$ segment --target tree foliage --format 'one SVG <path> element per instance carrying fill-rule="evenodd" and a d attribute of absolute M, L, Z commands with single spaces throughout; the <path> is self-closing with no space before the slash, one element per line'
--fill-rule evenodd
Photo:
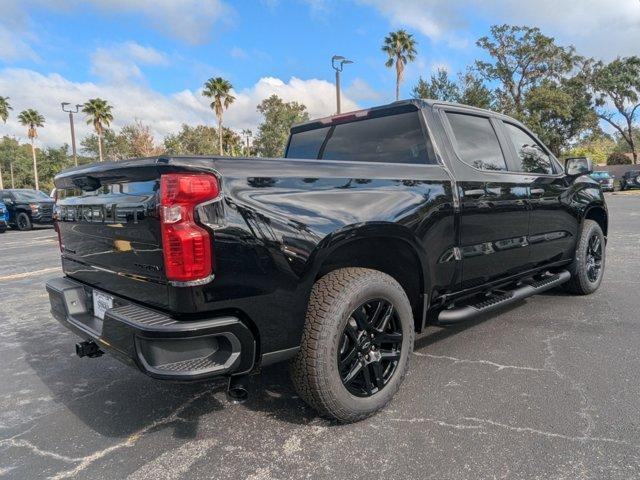
<path fill-rule="evenodd" d="M 104 158 L 115 161 L 127 159 L 154 156 L 161 154 L 165 150 L 157 145 L 149 127 L 138 120 L 133 124 L 126 125 L 117 133 L 111 129 L 103 130 L 102 146 Z M 84 138 L 81 142 L 81 149 L 85 154 L 94 158 L 99 158 L 100 151 L 99 144 L 99 138 L 95 133 Z"/>
<path fill-rule="evenodd" d="M 87 118 L 86 117 L 87 124 L 93 125 L 98 138 L 98 153 L 99 161 L 103 161 L 103 144 L 102 139 L 105 128 L 107 128 L 113 120 L 112 107 L 106 100 L 99 98 L 94 98 L 86 101 L 82 108 L 82 112 L 86 114 Z"/>
<path fill-rule="evenodd" d="M 224 155 L 222 122 L 224 110 L 228 109 L 231 104 L 235 101 L 235 97 L 231 93 L 233 86 L 229 81 L 221 77 L 217 77 L 215 78 L 211 78 L 205 82 L 203 90 L 203 96 L 213 99 L 210 106 L 214 111 L 218 122 L 218 132 L 219 154 Z"/>
<path fill-rule="evenodd" d="M 539 29 L 534 27 L 514 26 L 504 24 L 491 26 L 489 36 L 482 37 L 475 43 L 491 57 L 490 61 L 478 59 L 475 63 L 477 72 L 488 82 L 497 82 L 500 86 L 495 90 L 500 111 L 518 116 L 524 112 L 525 94 L 531 89 L 548 80 L 561 78 L 573 69 L 577 59 L 573 47 L 566 48 L 556 45 L 554 38 L 543 35 Z"/>
<path fill-rule="evenodd" d="M 621 165 L 632 164 L 631 158 L 627 155 L 623 153 L 617 152 L 612 152 L 607 158 L 607 165 Z"/>
<path fill-rule="evenodd" d="M 17 139 L 6 136 L 0 139 L 0 168 L 3 173 L 4 187 L 8 188 L 12 187 L 11 177 L 13 171 L 13 187 L 18 188 L 35 188 L 33 173 L 31 146 L 26 143 L 20 143 Z M 39 188 L 48 193 L 53 187 L 53 177 L 63 169 L 73 166 L 73 160 L 69 153 L 69 149 L 66 144 L 60 147 L 36 148 L 38 160 Z M 80 162 L 85 163 L 87 159 L 79 158 Z"/>
<path fill-rule="evenodd" d="M 598 116 L 614 128 L 628 145 L 634 159 L 634 163 L 638 163 L 638 146 L 634 134 L 634 123 L 640 110 L 640 56 L 618 58 L 607 64 L 600 62 L 595 64 L 591 73 L 591 86 L 596 96 L 595 100 Z"/>
<path fill-rule="evenodd" d="M 581 139 L 568 151 L 567 156 L 572 157 L 586 157 L 591 158 L 594 163 L 599 165 L 603 165 L 607 163 L 607 159 L 609 155 L 615 147 L 615 141 L 610 135 L 606 134 L 597 128 L 594 133 Z"/>
<path fill-rule="evenodd" d="M 480 108 L 487 109 L 491 108 L 493 103 L 493 96 L 491 91 L 487 88 L 482 79 L 476 76 L 473 72 L 469 71 L 463 74 L 459 74 L 457 83 L 453 81 L 446 70 L 442 69 L 438 69 L 437 73 L 426 80 L 421 77 L 412 91 L 414 98 L 432 99 L 459 103 Z"/>
<path fill-rule="evenodd" d="M 407 63 L 415 60 L 417 53 L 416 47 L 417 43 L 412 34 L 410 34 L 405 30 L 402 29 L 397 31 L 389 33 L 385 38 L 382 47 L 382 51 L 388 55 L 385 64 L 389 69 L 395 65 L 396 69 L 396 100 L 399 100 L 399 89 L 403 79 L 405 67 Z"/>
<path fill-rule="evenodd" d="M 467 71 L 466 73 L 459 75 L 459 84 L 458 88 L 460 93 L 457 101 L 463 104 L 485 109 L 492 109 L 494 102 L 494 97 L 491 91 L 480 78 L 471 71 Z"/>
<path fill-rule="evenodd" d="M 267 157 L 274 157 L 283 155 L 291 126 L 295 123 L 308 120 L 309 116 L 305 105 L 295 102 L 285 102 L 276 95 L 272 95 L 264 100 L 258 105 L 257 109 L 264 117 L 263 123 L 259 125 L 257 134 L 254 145 L 259 155 Z"/>
<path fill-rule="evenodd" d="M 5 124 L 7 120 L 9 115 L 9 111 L 13 109 L 9 102 L 9 97 L 6 97 L 0 96 L 0 120 L 2 120 Z"/>
<path fill-rule="evenodd" d="M 209 126 L 199 125 L 192 127 L 183 123 L 180 132 L 165 137 L 164 146 L 167 154 L 172 155 L 217 155 L 219 147 L 218 143 L 219 141 L 218 129 Z M 242 146 L 242 140 L 238 134 L 223 126 L 223 133 L 222 137 L 224 150 L 231 155 L 236 156 L 241 154 Z"/>
<path fill-rule="evenodd" d="M 430 99 L 453 102 L 458 102 L 460 98 L 460 90 L 458 86 L 449 76 L 447 70 L 439 68 L 435 74 L 431 75 L 430 79 L 426 80 L 420 77 L 417 85 L 413 88 L 412 93 L 415 98 Z"/>

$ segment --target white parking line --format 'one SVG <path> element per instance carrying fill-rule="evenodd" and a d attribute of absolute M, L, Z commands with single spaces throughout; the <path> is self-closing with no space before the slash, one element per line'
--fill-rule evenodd
<path fill-rule="evenodd" d="M 52 267 L 34 271 L 8 275 L 0 276 L 0 281 L 13 280 L 30 277 L 31 276 L 35 276 L 55 271 L 61 270 L 61 267 Z"/>

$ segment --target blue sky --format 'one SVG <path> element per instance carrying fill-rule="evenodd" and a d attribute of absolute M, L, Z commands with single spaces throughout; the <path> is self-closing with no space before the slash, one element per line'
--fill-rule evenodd
<path fill-rule="evenodd" d="M 575 44 L 582 53 L 604 59 L 635 53 L 640 42 L 640 3 L 636 0 L 570 0 L 521 3 L 507 0 L 454 2 L 442 0 L 238 0 L 2 0 L 4 10 L 0 25 L 0 95 L 10 97 L 16 111 L 35 107 L 48 118 L 40 139 L 46 145 L 69 141 L 66 120 L 59 108 L 60 101 L 83 103 L 88 97 L 100 95 L 115 105 L 116 127 L 137 119 L 150 124 L 158 140 L 184 123 L 213 123 L 213 118 L 198 90 L 208 77 L 220 75 L 232 81 L 239 101 L 227 113 L 227 124 L 235 129 L 254 127 L 260 120 L 254 106 L 271 93 L 307 104 L 312 116 L 333 114 L 334 103 L 330 57 L 338 53 L 356 61 L 344 71 L 345 107 L 356 108 L 393 101 L 394 72 L 386 68 L 380 46 L 385 35 L 392 30 L 405 27 L 418 39 L 418 60 L 408 67 L 402 91 L 406 98 L 420 75 L 427 76 L 440 66 L 455 74 L 483 54 L 475 46 L 475 40 L 486 33 L 492 23 L 514 23 L 537 26 L 563 44 Z M 0 128 L 0 134 L 24 135 L 14 118 Z M 80 127 L 80 136 L 89 132 L 87 127 Z"/>

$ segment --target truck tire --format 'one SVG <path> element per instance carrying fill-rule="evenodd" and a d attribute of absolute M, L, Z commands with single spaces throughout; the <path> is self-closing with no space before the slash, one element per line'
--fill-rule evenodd
<path fill-rule="evenodd" d="M 32 228 L 32 224 L 30 219 L 27 213 L 23 212 L 21 212 L 17 215 L 16 220 L 16 226 L 18 230 L 23 231 L 31 230 Z"/>
<path fill-rule="evenodd" d="M 580 237 L 577 244 L 573 262 L 570 268 L 571 278 L 565 285 L 565 289 L 571 293 L 578 295 L 587 295 L 596 291 L 599 287 L 601 283 L 605 265 L 606 252 L 604 235 L 598 223 L 592 220 L 584 220 L 582 225 Z"/>
<path fill-rule="evenodd" d="M 311 292 L 300 349 L 292 363 L 292 380 L 299 395 L 322 415 L 345 423 L 359 421 L 375 413 L 387 405 L 399 388 L 407 371 L 414 341 L 414 327 L 411 305 L 402 287 L 390 276 L 378 271 L 362 268 L 345 268 L 330 272 L 315 283 Z"/>

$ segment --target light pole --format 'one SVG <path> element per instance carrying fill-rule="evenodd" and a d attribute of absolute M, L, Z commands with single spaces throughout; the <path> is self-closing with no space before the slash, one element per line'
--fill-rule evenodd
<path fill-rule="evenodd" d="M 342 56 L 334 55 L 332 58 L 332 67 L 335 71 L 336 82 L 336 94 L 337 114 L 341 114 L 341 103 L 340 80 L 340 74 L 343 70 L 343 65 L 353 63 L 353 61 L 349 60 Z"/>
<path fill-rule="evenodd" d="M 72 150 L 75 167 L 78 165 L 77 160 L 76 146 L 74 125 L 73 114 L 78 113 L 79 109 L 82 105 L 79 104 L 75 105 L 75 109 L 71 107 L 67 107 L 71 104 L 67 102 L 61 103 L 63 112 L 69 113 L 70 128 L 71 132 Z"/>

